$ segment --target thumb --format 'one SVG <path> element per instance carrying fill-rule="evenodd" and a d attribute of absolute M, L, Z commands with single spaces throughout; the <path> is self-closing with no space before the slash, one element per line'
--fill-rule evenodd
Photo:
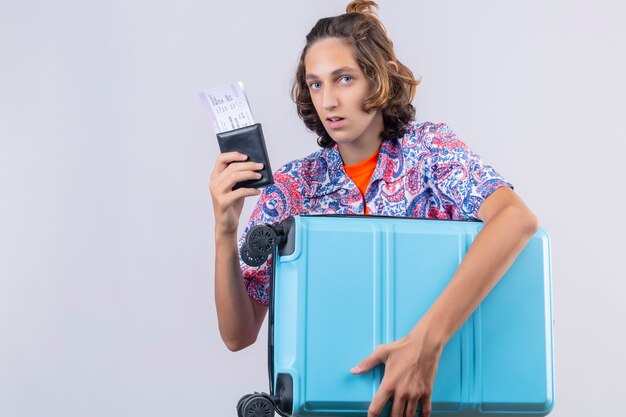
<path fill-rule="evenodd" d="M 386 358 L 385 359 L 385 354 L 383 350 L 378 347 L 375 351 L 359 363 L 358 365 L 351 369 L 352 374 L 357 374 L 369 372 L 372 368 L 379 364 L 384 362 Z"/>

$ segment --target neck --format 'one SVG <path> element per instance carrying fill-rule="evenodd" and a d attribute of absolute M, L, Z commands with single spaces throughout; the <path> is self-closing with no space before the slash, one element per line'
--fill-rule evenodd
<path fill-rule="evenodd" d="M 355 165 L 365 160 L 374 154 L 379 148 L 382 141 L 380 136 L 384 129 L 384 125 L 381 111 L 377 111 L 377 113 L 370 124 L 360 137 L 350 143 L 338 144 L 338 150 L 345 165 Z"/>

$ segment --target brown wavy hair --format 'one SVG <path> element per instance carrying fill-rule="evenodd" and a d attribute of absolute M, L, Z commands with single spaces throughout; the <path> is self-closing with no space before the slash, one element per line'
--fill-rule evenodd
<path fill-rule="evenodd" d="M 306 45 L 303 49 L 292 85 L 291 96 L 297 107 L 298 114 L 308 129 L 318 135 L 317 143 L 324 148 L 332 147 L 335 143 L 324 127 L 314 107 L 305 78 L 305 67 L 304 60 L 309 48 L 315 43 L 326 38 L 340 38 L 352 47 L 355 59 L 370 83 L 371 92 L 363 104 L 363 110 L 367 112 L 381 109 L 384 123 L 384 129 L 381 135 L 382 139 L 393 139 L 403 135 L 407 126 L 415 116 L 415 110 L 411 103 L 414 97 L 416 86 L 421 82 L 415 79 L 411 70 L 397 59 L 393 49 L 393 44 L 380 20 L 375 16 L 374 11 L 379 6 L 373 1 L 361 1 L 351 1 L 346 8 L 346 13 L 338 16 L 323 18 L 318 21 L 306 37 Z M 396 62 L 397 68 L 391 65 L 389 61 Z"/>

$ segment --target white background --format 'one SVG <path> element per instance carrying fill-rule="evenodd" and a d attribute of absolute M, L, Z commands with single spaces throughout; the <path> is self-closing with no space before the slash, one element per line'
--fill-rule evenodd
<path fill-rule="evenodd" d="M 265 326 L 257 344 L 239 353 L 228 352 L 218 334 L 213 293 L 213 216 L 207 185 L 217 152 L 215 136 L 197 94 L 202 90 L 233 80 L 244 80 L 256 121 L 262 122 L 273 168 L 316 150 L 315 136 L 305 130 L 289 97 L 290 83 L 306 34 L 319 18 L 342 13 L 347 1 L 105 1 L 0 1 L 0 417 L 51 416 L 235 416 L 234 404 L 243 393 L 267 389 Z M 624 177 L 626 129 L 626 5 L 621 1 L 451 1 L 382 2 L 380 16 L 394 42 L 398 57 L 423 79 L 415 101 L 419 120 L 448 123 L 460 138 L 509 179 L 552 236 L 556 363 L 556 416 L 617 416 L 626 386 L 624 274 Z M 247 219 L 254 201 L 247 202 L 241 223 Z"/>

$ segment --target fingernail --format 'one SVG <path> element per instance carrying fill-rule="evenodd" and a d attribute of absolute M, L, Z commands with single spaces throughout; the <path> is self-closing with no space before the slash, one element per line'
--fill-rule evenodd
<path fill-rule="evenodd" d="M 356 366 L 352 368 L 351 371 L 352 372 L 358 372 L 362 369 L 358 366 Z"/>

